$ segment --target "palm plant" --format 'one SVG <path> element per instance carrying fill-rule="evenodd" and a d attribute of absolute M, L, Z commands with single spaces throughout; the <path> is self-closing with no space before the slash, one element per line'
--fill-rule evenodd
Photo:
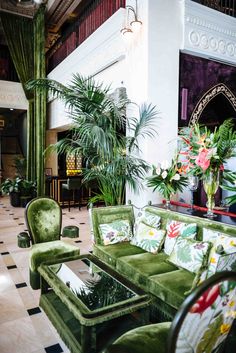
<path fill-rule="evenodd" d="M 139 107 L 128 100 L 125 94 L 120 94 L 118 98 L 110 94 L 110 87 L 96 82 L 93 78 L 88 78 L 84 77 L 79 74 L 75 74 L 69 86 L 65 86 L 56 81 L 45 79 L 33 80 L 28 83 L 28 89 L 36 88 L 39 90 L 45 90 L 54 97 L 58 98 L 64 101 L 65 105 L 68 109 L 68 114 L 72 121 L 72 125 L 70 129 L 71 137 L 67 137 L 59 141 L 54 145 L 49 146 L 48 151 L 57 151 L 58 154 L 66 154 L 83 155 L 84 160 L 86 167 L 83 171 L 84 179 L 84 183 L 88 183 L 92 181 L 96 181 L 99 191 L 97 195 L 90 200 L 90 202 L 101 200 L 107 205 L 123 204 L 125 200 L 125 186 L 129 185 L 132 190 L 136 193 L 142 186 L 142 181 L 146 173 L 149 169 L 149 164 L 138 156 L 140 152 L 139 144 L 140 138 L 150 137 L 151 139 L 156 133 L 155 128 L 157 113 L 155 106 L 144 104 Z M 138 116 L 133 116 L 126 119 L 126 112 L 127 106 L 132 104 L 138 111 Z"/>
<path fill-rule="evenodd" d="M 236 203 L 236 173 L 228 170 L 224 170 L 223 176 L 224 180 L 228 182 L 230 184 L 225 184 L 221 185 L 221 188 L 225 190 L 231 191 L 234 193 L 231 195 L 226 197 L 225 200 L 228 205 L 232 205 Z"/>

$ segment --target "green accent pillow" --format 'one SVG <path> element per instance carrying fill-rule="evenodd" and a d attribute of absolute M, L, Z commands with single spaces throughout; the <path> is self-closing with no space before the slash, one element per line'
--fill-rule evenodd
<path fill-rule="evenodd" d="M 189 239 L 184 239 L 180 237 L 177 240 L 173 250 L 168 260 L 170 262 L 177 266 L 185 269 L 193 273 L 198 274 L 200 270 L 204 269 L 208 260 L 208 257 L 211 246 L 210 242 L 204 242 L 196 241 Z"/>
<path fill-rule="evenodd" d="M 115 221 L 105 224 L 100 224 L 98 228 L 99 228 L 99 231 L 101 239 L 104 245 L 109 245 L 125 241 L 129 241 L 132 237 L 133 236 L 130 224 L 131 223 L 127 220 L 115 220 Z"/>
<path fill-rule="evenodd" d="M 159 229 L 160 227 L 160 225 L 161 217 L 157 215 L 152 213 L 145 209 L 139 213 L 137 218 L 136 219 L 136 224 L 142 222 L 151 227 Z"/>
<path fill-rule="evenodd" d="M 136 231 L 133 238 L 132 239 L 130 244 L 135 245 L 145 250 L 154 254 L 155 254 L 161 249 L 164 239 L 165 235 L 165 231 L 163 230 L 157 229 L 146 224 L 142 222 L 140 222 L 137 226 Z"/>
<path fill-rule="evenodd" d="M 179 236 L 183 237 L 181 238 L 195 239 L 195 238 L 197 234 L 197 224 L 195 223 L 185 223 L 173 220 L 169 220 L 167 223 L 166 229 L 167 231 L 164 246 L 164 252 L 168 255 L 170 255 L 172 251 Z"/>

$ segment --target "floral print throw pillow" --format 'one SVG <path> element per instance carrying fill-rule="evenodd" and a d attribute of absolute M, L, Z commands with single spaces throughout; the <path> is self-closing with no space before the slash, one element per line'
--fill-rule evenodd
<path fill-rule="evenodd" d="M 153 227 L 149 226 L 142 222 L 140 222 L 137 226 L 133 239 L 131 240 L 131 244 L 135 245 L 147 251 L 155 254 L 161 249 L 162 245 L 165 235 L 165 231 L 160 229 L 157 229 Z"/>
<path fill-rule="evenodd" d="M 166 229 L 167 231 L 164 246 L 164 252 L 168 255 L 170 255 L 175 245 L 176 241 L 179 236 L 183 237 L 181 238 L 195 239 L 197 232 L 197 224 L 193 223 L 185 223 L 177 221 L 171 220 L 173 221 L 168 221 Z"/>
<path fill-rule="evenodd" d="M 206 265 L 208 258 L 209 251 L 212 245 L 208 242 L 200 242 L 189 239 L 186 239 L 179 237 L 176 242 L 173 250 L 168 260 L 172 263 L 179 267 L 186 269 L 191 272 L 196 274 Z"/>
<path fill-rule="evenodd" d="M 131 223 L 127 220 L 116 220 L 112 222 L 105 224 L 100 224 L 99 227 L 99 231 L 101 238 L 102 241 L 104 245 L 108 245 L 117 243 L 125 241 L 129 241 L 132 237 L 132 232 L 130 224 Z"/>

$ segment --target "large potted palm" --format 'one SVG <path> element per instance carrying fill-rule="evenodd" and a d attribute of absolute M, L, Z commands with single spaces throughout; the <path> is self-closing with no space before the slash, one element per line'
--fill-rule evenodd
<path fill-rule="evenodd" d="M 146 137 L 153 138 L 156 132 L 155 129 L 157 114 L 155 107 L 150 104 L 144 104 L 139 107 L 128 100 L 125 93 L 121 90 L 118 94 L 112 95 L 109 87 L 106 87 L 102 84 L 96 83 L 94 79 L 75 74 L 70 85 L 65 86 L 56 81 L 47 79 L 32 80 L 28 84 L 29 89 L 45 90 L 51 95 L 64 101 L 65 105 L 68 109 L 68 114 L 72 121 L 70 132 L 70 136 L 58 141 L 56 144 L 49 146 L 48 151 L 56 151 L 60 154 L 67 154 L 82 155 L 86 166 L 83 170 L 84 177 L 83 182 L 86 183 L 96 182 L 99 191 L 90 201 L 102 201 L 107 205 L 112 205 L 123 204 L 125 201 L 125 190 L 127 185 L 135 192 L 139 190 L 142 186 L 142 181 L 146 174 L 149 168 L 148 162 L 139 157 L 140 151 L 139 140 Z M 127 108 L 133 106 L 134 116 L 126 117 Z"/>

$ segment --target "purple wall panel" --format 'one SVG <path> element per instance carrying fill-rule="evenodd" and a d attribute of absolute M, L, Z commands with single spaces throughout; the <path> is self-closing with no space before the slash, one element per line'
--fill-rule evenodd
<path fill-rule="evenodd" d="M 179 107 L 179 126 L 187 125 L 194 108 L 203 95 L 211 88 L 217 84 L 224 83 L 232 92 L 236 97 L 236 67 L 190 55 L 182 53 L 180 55 L 180 68 Z M 183 89 L 188 89 L 187 102 L 187 108 L 185 106 L 186 102 L 186 98 L 183 94 Z M 186 108 L 186 121 L 182 115 L 185 109 Z"/>

